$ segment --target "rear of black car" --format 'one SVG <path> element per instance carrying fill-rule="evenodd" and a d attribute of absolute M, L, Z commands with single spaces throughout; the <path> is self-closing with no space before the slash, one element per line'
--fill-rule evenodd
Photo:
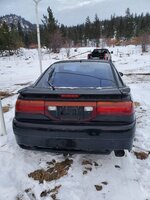
<path fill-rule="evenodd" d="M 124 149 L 131 150 L 135 131 L 135 116 L 133 103 L 130 94 L 130 89 L 123 83 L 119 74 L 112 63 L 100 61 L 64 61 L 53 64 L 38 80 L 33 86 L 21 90 L 16 105 L 16 113 L 13 123 L 13 127 L 17 142 L 21 147 L 28 148 L 46 149 L 52 151 L 83 152 L 96 153 L 126 150 Z"/>

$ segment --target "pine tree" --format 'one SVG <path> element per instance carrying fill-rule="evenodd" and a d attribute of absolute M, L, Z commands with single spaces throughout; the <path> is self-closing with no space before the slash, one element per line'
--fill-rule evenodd
<path fill-rule="evenodd" d="M 98 47 L 99 43 L 99 38 L 101 37 L 102 39 L 103 35 L 103 27 L 101 23 L 100 25 L 100 21 L 97 14 L 96 13 L 95 18 L 93 25 L 93 32 L 94 30 L 93 34 L 93 38 L 96 39 L 96 44 Z"/>
<path fill-rule="evenodd" d="M 85 27 L 85 31 L 84 38 L 86 47 L 87 45 L 87 41 L 91 39 L 92 39 L 91 34 L 91 22 L 89 16 L 86 18 Z"/>
<path fill-rule="evenodd" d="M 55 19 L 53 15 L 53 13 L 50 7 L 48 7 L 47 12 L 48 12 L 48 16 L 43 15 L 45 16 L 43 16 L 44 18 L 42 21 L 44 25 L 43 36 L 44 40 L 43 38 L 43 43 L 45 43 L 46 47 L 49 48 L 50 48 L 51 44 L 50 46 L 50 42 L 51 42 L 53 37 L 57 31 L 58 29 L 57 21 Z"/>
<path fill-rule="evenodd" d="M 133 18 L 133 14 L 130 14 L 130 10 L 128 7 L 126 10 L 125 23 L 124 21 L 125 25 L 125 31 L 124 29 L 125 38 L 128 40 L 132 38 L 134 34 L 134 25 L 133 27 L 134 23 Z"/>
<path fill-rule="evenodd" d="M 19 36 L 22 43 L 26 42 L 25 41 L 24 33 L 21 26 L 20 22 L 18 21 L 17 27 Z"/>
<path fill-rule="evenodd" d="M 10 54 L 10 52 L 11 46 L 10 48 L 11 44 L 11 38 L 10 31 L 6 23 L 4 22 L 1 27 L 1 29 L 0 34 L 1 32 L 0 37 L 0 45 L 1 43 L 0 48 L 2 55 L 3 53 L 3 52 L 7 50 Z"/>

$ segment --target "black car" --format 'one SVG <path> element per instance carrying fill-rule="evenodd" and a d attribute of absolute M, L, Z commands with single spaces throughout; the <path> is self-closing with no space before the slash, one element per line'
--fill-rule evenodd
<path fill-rule="evenodd" d="M 107 49 L 97 49 L 99 48 L 95 49 L 91 52 L 93 53 L 88 54 L 88 59 L 94 59 L 107 60 L 111 61 L 111 54 L 113 53 L 111 50 L 111 52 Z"/>
<path fill-rule="evenodd" d="M 117 156 L 123 156 L 125 149 L 131 151 L 135 130 L 135 125 L 136 123 L 133 102 L 130 93 L 130 89 L 123 82 L 120 75 L 112 63 L 107 61 L 87 60 L 70 60 L 68 61 L 62 61 L 52 64 L 39 78 L 34 85 L 25 88 L 19 91 L 19 95 L 16 104 L 16 110 L 13 122 L 13 128 L 17 142 L 20 147 L 30 149 L 42 149 L 50 151 L 101 153 L 109 153 L 114 150 Z"/>

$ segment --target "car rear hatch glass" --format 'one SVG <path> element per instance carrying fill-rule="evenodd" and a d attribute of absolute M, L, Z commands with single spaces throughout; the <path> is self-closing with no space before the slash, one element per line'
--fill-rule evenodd
<path fill-rule="evenodd" d="M 113 74 L 112 68 L 110 64 L 110 63 L 90 62 L 73 62 L 69 63 L 65 62 L 66 63 L 61 62 L 63 63 L 57 63 L 53 65 L 52 66 L 43 76 L 38 82 L 35 87 L 42 87 L 46 88 L 53 85 L 53 89 L 56 88 L 83 88 L 110 87 L 116 87 L 116 81 Z"/>

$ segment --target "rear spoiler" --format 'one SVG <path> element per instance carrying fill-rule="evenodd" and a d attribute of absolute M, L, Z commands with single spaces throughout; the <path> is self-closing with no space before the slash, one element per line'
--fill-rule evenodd
<path fill-rule="evenodd" d="M 131 91 L 129 87 L 126 86 L 126 87 L 120 89 L 120 91 L 123 95 L 127 95 L 130 94 L 130 90 Z"/>
<path fill-rule="evenodd" d="M 117 89 L 119 88 L 86 88 L 82 89 L 74 88 L 57 88 L 54 90 L 53 90 L 50 88 L 36 88 L 29 86 L 31 87 L 27 87 L 18 91 L 19 94 L 24 95 L 31 95 L 29 94 L 36 95 L 41 94 L 46 95 L 51 94 L 55 95 L 60 94 L 73 94 L 90 95 L 120 95 L 129 93 L 127 88 Z"/>

